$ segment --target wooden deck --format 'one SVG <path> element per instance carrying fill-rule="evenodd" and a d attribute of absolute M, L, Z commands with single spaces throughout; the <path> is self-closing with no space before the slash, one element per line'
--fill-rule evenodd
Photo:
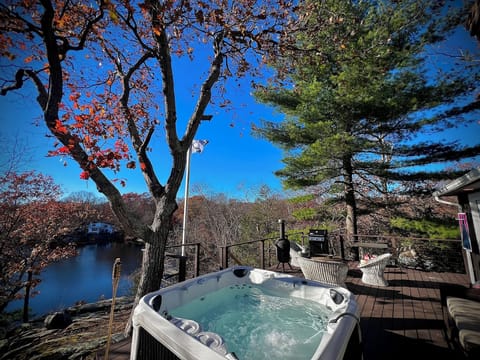
<path fill-rule="evenodd" d="M 443 321 L 440 300 L 439 285 L 448 283 L 468 285 L 468 277 L 464 274 L 426 272 L 395 267 L 387 267 L 385 274 L 390 286 L 383 288 L 366 285 L 361 282 L 361 272 L 355 268 L 355 264 L 351 264 L 349 274 L 346 282 L 348 289 L 354 293 L 361 310 L 361 327 L 365 360 L 388 359 L 394 359 L 411 360 L 423 358 L 440 359 L 464 359 L 451 349 L 445 340 L 443 330 Z M 130 352 L 130 338 L 119 343 L 112 345 L 110 352 L 110 359 L 121 360 L 128 359 Z M 295 268 L 285 272 L 298 276 L 302 274 Z"/>

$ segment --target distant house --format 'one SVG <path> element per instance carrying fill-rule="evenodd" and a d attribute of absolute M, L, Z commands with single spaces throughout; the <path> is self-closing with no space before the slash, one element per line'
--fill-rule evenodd
<path fill-rule="evenodd" d="M 116 231 L 113 225 L 108 223 L 100 222 L 93 222 L 88 224 L 87 235 L 100 234 L 112 234 Z"/>
<path fill-rule="evenodd" d="M 464 256 L 467 273 L 472 284 L 476 282 L 480 281 L 480 168 L 476 168 L 459 178 L 449 183 L 434 193 L 435 199 L 441 203 L 450 205 L 454 205 L 458 207 L 458 217 L 460 232 L 462 239 Z M 457 202 L 448 201 L 448 197 L 457 197 Z"/>

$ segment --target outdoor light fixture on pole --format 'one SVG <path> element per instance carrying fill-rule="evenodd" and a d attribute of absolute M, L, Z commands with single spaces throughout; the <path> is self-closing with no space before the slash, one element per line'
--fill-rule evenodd
<path fill-rule="evenodd" d="M 188 205 L 189 189 L 190 167 L 190 163 L 191 153 L 201 153 L 208 142 L 208 140 L 193 140 L 191 145 L 187 151 L 186 168 L 186 178 L 185 185 L 184 204 L 183 224 L 182 235 L 182 248 L 181 255 L 185 257 L 185 251 L 186 237 L 187 227 Z"/>

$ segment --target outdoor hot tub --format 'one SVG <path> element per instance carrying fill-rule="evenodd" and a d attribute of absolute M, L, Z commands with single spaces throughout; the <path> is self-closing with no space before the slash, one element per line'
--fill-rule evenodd
<path fill-rule="evenodd" d="M 227 269 L 185 281 L 149 294 L 142 298 L 134 312 L 131 360 L 170 359 L 246 359 L 250 360 L 277 359 L 362 359 L 359 323 L 359 309 L 352 293 L 346 289 L 270 271 L 241 266 Z"/>

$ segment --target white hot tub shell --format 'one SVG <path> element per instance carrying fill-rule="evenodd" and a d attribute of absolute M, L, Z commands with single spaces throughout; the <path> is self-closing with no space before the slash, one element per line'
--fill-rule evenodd
<path fill-rule="evenodd" d="M 359 328 L 359 310 L 353 294 L 346 289 L 271 271 L 242 266 L 227 269 L 205 275 L 176 284 L 144 296 L 134 311 L 133 322 L 133 334 L 130 360 L 171 359 L 237 359 L 236 354 L 228 352 L 222 338 L 217 334 L 201 331 L 201 325 L 192 320 L 172 317 L 169 312 L 174 309 L 202 296 L 232 285 L 254 284 L 281 291 L 286 296 L 312 300 L 327 307 L 331 312 L 326 330 L 311 359 L 346 359 L 354 358 L 361 359 L 361 338 Z M 301 309 L 298 316 L 302 316 Z"/>

